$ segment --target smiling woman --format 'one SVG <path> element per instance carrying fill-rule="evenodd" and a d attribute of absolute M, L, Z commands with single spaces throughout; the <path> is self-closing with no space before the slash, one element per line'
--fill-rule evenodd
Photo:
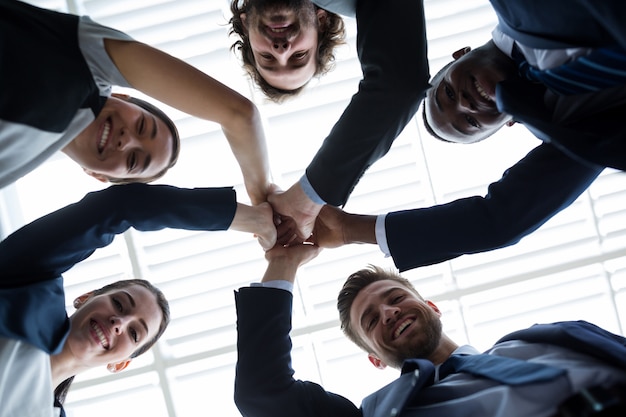
<path fill-rule="evenodd" d="M 184 189 L 163 185 L 130 184 L 115 186 L 89 194 L 82 200 L 32 222 L 0 242 L 0 334 L 0 401 L 3 405 L 2 415 L 58 415 L 59 410 L 53 410 L 53 387 L 55 392 L 54 404 L 62 411 L 62 403 L 74 376 L 91 368 L 104 365 L 113 373 L 125 369 L 133 358 L 145 352 L 160 338 L 169 322 L 169 306 L 162 292 L 143 279 L 120 281 L 77 297 L 73 303 L 77 311 L 68 319 L 65 307 L 65 291 L 62 274 L 90 256 L 96 249 L 109 245 L 115 236 L 132 227 L 145 231 L 172 228 L 209 231 L 231 229 L 256 233 L 268 247 L 273 246 L 276 236 L 270 207 L 246 207 L 236 202 L 234 189 L 226 188 L 206 188 Z"/>
<path fill-rule="evenodd" d="M 0 188 L 12 183 L 38 166 L 57 151 L 62 150 L 89 174 L 102 181 L 118 182 L 148 182 L 160 177 L 177 161 L 180 139 L 172 121 L 162 112 L 146 102 L 112 94 L 112 87 L 132 88 L 190 115 L 220 124 L 242 172 L 251 201 L 258 203 L 263 202 L 268 191 L 270 174 L 264 134 L 256 106 L 243 96 L 181 60 L 134 39 L 122 32 L 95 22 L 88 17 L 62 13 L 39 8 L 20 1 L 7 0 L 0 2 L 0 48 L 3 62 L 17 64 L 3 66 L 0 88 L 7 99 L 0 106 Z"/>

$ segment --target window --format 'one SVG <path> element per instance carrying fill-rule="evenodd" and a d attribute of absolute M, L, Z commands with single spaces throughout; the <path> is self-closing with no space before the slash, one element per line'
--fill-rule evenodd
<path fill-rule="evenodd" d="M 124 276 L 144 277 L 156 283 L 170 299 L 173 321 L 162 339 L 151 352 L 135 360 L 127 370 L 113 377 L 102 368 L 78 376 L 68 397 L 67 410 L 71 417 L 108 415 L 114 406 L 119 417 L 141 415 L 168 417 L 191 415 L 200 410 L 214 410 L 224 417 L 239 415 L 232 401 L 236 335 L 233 290 L 260 279 L 266 267 L 262 252 L 252 237 L 235 232 L 201 233 L 175 230 L 141 233 L 132 230 L 66 274 L 68 310 L 75 296 Z M 483 350 L 505 333 L 538 322 L 585 319 L 621 334 L 626 318 L 626 174 L 608 170 L 574 204 L 515 246 L 487 253 L 468 256 L 404 273 L 424 295 L 437 303 L 443 313 L 444 329 L 457 343 L 470 343 Z M 252 87 L 229 48 L 232 41 L 228 36 L 229 0 L 31 0 L 44 7 L 90 15 L 96 21 L 118 29 L 181 58 L 255 101 L 264 117 L 275 182 L 285 188 L 297 180 L 357 88 L 361 73 L 355 51 L 355 22 L 348 18 L 349 44 L 341 49 L 335 71 L 311 85 L 303 97 L 282 105 L 268 104 Z M 486 186 L 540 142 L 519 125 L 503 130 L 493 138 L 470 147 L 452 145 L 432 140 L 424 130 L 418 113 L 394 144 L 388 155 L 371 167 L 355 190 L 345 209 L 356 213 L 376 213 L 427 206 L 486 192 Z M 294 318 L 294 366 L 298 378 L 313 380 L 359 404 L 363 397 L 396 377 L 396 370 L 378 371 L 366 363 L 366 356 L 340 334 L 335 306 L 336 293 L 348 275 L 370 263 L 393 268 L 374 245 L 356 245 L 326 251 L 300 271 L 295 293 Z M 5 234 L 34 219 L 81 198 L 86 192 L 105 187 L 80 172 L 64 155 L 57 155 L 40 168 L 0 192 L 0 220 Z M 183 138 L 179 163 L 159 182 L 185 187 L 236 185 L 239 201 L 247 201 L 239 170 L 218 125 L 193 118 L 164 106 L 177 123 Z M 468 44 L 476 47 L 488 40 L 496 19 L 487 0 L 425 0 L 432 74 L 446 63 L 452 51 Z"/>

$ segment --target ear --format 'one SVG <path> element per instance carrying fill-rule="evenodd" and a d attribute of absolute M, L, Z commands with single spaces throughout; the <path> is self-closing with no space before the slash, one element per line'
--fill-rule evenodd
<path fill-rule="evenodd" d="M 106 176 L 102 174 L 97 173 L 83 167 L 84 172 L 88 175 L 89 175 L 98 180 L 104 183 L 108 183 L 109 182 L 109 178 Z"/>
<path fill-rule="evenodd" d="M 74 300 L 73 303 L 74 308 L 77 309 L 81 307 L 94 295 L 94 291 L 91 291 L 82 295 L 81 295 Z"/>
<path fill-rule="evenodd" d="M 453 52 L 452 56 L 454 60 L 457 60 L 463 56 L 471 51 L 471 47 L 467 46 L 467 47 L 462 48 L 454 52 Z"/>
<path fill-rule="evenodd" d="M 371 353 L 367 355 L 369 356 L 368 357 L 369 361 L 377 368 L 381 370 L 385 369 L 387 366 L 382 360 L 375 355 Z"/>
<path fill-rule="evenodd" d="M 436 312 L 438 316 L 441 316 L 442 314 L 440 310 L 438 308 L 432 301 L 428 300 L 426 300 L 426 302 L 429 306 L 430 308 Z"/>
<path fill-rule="evenodd" d="M 319 28 L 325 30 L 326 28 L 327 14 L 326 10 L 324 10 L 320 8 L 318 8 L 316 12 L 318 23 Z"/>
<path fill-rule="evenodd" d="M 241 20 L 243 29 L 246 34 L 248 33 L 247 17 L 246 13 L 241 13 L 239 16 Z"/>
<path fill-rule="evenodd" d="M 125 369 L 130 363 L 132 359 L 127 359 L 117 363 L 111 363 L 107 365 L 107 370 L 112 373 L 117 373 Z"/>
<path fill-rule="evenodd" d="M 131 97 L 130 95 L 126 94 L 116 93 L 112 93 L 111 96 L 122 100 L 128 101 Z"/>

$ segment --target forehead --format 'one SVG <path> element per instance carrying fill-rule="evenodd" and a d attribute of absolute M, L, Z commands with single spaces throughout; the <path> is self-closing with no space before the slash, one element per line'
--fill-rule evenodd
<path fill-rule="evenodd" d="M 270 69 L 264 68 L 257 63 L 256 66 L 259 73 L 267 83 L 276 88 L 284 90 L 294 90 L 304 86 L 313 78 L 316 68 L 316 63 L 315 59 L 310 59 L 305 66 Z"/>

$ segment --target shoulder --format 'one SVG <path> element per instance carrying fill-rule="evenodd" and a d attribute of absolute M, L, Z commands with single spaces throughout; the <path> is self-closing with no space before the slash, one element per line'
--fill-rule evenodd
<path fill-rule="evenodd" d="M 28 415 L 32 416 L 51 417 L 58 413 L 53 406 L 53 391 L 52 387 L 49 355 L 27 343 L 5 338 L 0 338 L 0 364 L 3 380 L 11 383 L 4 384 L 0 394 L 0 402 L 2 406 L 2 416 L 15 417 Z"/>

